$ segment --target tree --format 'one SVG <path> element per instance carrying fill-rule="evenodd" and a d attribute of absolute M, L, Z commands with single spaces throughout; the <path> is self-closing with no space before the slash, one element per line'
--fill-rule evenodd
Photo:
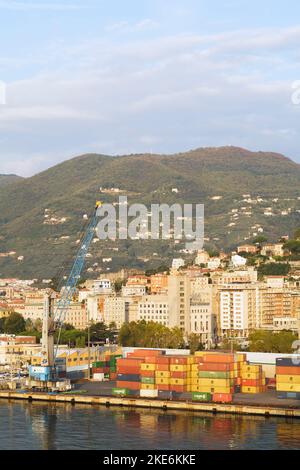
<path fill-rule="evenodd" d="M 43 325 L 43 321 L 39 318 L 35 320 L 34 325 L 34 329 L 38 332 L 42 332 Z"/>
<path fill-rule="evenodd" d="M 285 353 L 291 353 L 295 352 L 292 347 L 293 342 L 299 337 L 291 331 L 284 330 L 279 332 L 275 332 L 264 330 L 257 330 L 249 335 L 249 351 L 258 352 Z"/>
<path fill-rule="evenodd" d="M 259 245 L 267 241 L 268 240 L 266 236 L 262 235 L 260 235 L 256 236 L 253 240 L 253 244 L 259 244 Z"/>
<path fill-rule="evenodd" d="M 185 343 L 182 330 L 177 327 L 171 329 L 165 326 L 155 322 L 148 322 L 142 321 L 126 323 L 121 327 L 118 338 L 119 344 L 123 346 L 158 348 L 183 348 Z"/>
<path fill-rule="evenodd" d="M 203 345 L 200 340 L 200 335 L 198 335 L 195 333 L 190 333 L 188 336 L 187 340 L 188 346 L 191 352 L 192 355 L 193 353 L 194 355 L 195 351 L 201 350 L 203 349 Z"/>
<path fill-rule="evenodd" d="M 5 319 L 4 324 L 4 332 L 10 334 L 17 334 L 23 332 L 25 329 L 26 323 L 22 315 L 18 313 L 14 312 L 13 312 Z"/>
<path fill-rule="evenodd" d="M 265 263 L 267 264 L 263 264 L 258 267 L 258 274 L 266 276 L 271 275 L 275 275 L 284 276 L 288 274 L 290 270 L 290 265 L 287 263 Z"/>

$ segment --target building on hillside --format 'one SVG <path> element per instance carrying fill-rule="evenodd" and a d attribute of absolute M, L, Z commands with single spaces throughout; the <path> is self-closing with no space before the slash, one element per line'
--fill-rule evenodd
<path fill-rule="evenodd" d="M 246 253 L 255 255 L 256 254 L 258 250 L 256 246 L 248 244 L 246 244 L 239 246 L 237 249 L 238 254 L 242 253 Z"/>
<path fill-rule="evenodd" d="M 168 327 L 170 326 L 169 315 L 169 300 L 167 295 L 161 295 L 157 294 L 155 295 L 148 295 L 142 298 L 138 303 L 137 320 L 144 320 L 147 322 L 153 321 L 161 324 Z"/>
<path fill-rule="evenodd" d="M 187 333 L 191 332 L 190 331 L 190 307 L 191 285 L 191 279 L 184 274 L 169 275 L 168 295 L 169 315 L 169 326 L 173 327 L 177 326 Z"/>
<path fill-rule="evenodd" d="M 172 261 L 172 269 L 177 270 L 185 265 L 184 259 L 180 258 L 174 258 Z"/>
<path fill-rule="evenodd" d="M 157 273 L 159 274 L 152 275 L 150 278 L 150 293 L 153 294 L 163 294 L 167 293 L 168 289 L 168 275 L 164 273 Z"/>
<path fill-rule="evenodd" d="M 104 301 L 104 312 L 103 319 L 105 324 L 108 325 L 112 323 L 115 323 L 118 329 L 125 323 L 129 322 L 129 301 L 122 297 L 114 295 L 106 297 Z"/>
<path fill-rule="evenodd" d="M 264 256 L 277 256 L 281 257 L 284 256 L 284 250 L 283 248 L 284 244 L 282 243 L 276 243 L 272 244 L 268 243 L 269 244 L 264 244 L 261 249 L 261 254 Z"/>
<path fill-rule="evenodd" d="M 195 264 L 200 265 L 206 265 L 208 262 L 210 258 L 209 254 L 204 250 L 199 250 L 195 259 Z"/>
<path fill-rule="evenodd" d="M 144 285 L 132 284 L 134 285 L 127 285 L 122 287 L 122 295 L 123 297 L 130 296 L 141 296 L 146 295 L 146 286 Z"/>

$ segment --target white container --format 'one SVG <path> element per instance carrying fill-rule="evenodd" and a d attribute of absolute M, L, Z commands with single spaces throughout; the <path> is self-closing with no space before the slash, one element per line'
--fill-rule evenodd
<path fill-rule="evenodd" d="M 143 398 L 157 398 L 158 396 L 158 390 L 150 389 L 151 390 L 143 389 L 141 390 L 140 391 L 140 397 Z"/>
<path fill-rule="evenodd" d="M 93 375 L 93 379 L 97 381 L 104 381 L 104 373 L 94 373 Z"/>

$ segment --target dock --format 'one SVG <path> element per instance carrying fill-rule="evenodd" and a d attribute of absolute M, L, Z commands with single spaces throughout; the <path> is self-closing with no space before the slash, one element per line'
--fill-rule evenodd
<path fill-rule="evenodd" d="M 269 406 L 253 404 L 242 404 L 200 403 L 198 402 L 167 400 L 120 397 L 106 396 L 85 396 L 78 394 L 52 394 L 33 392 L 19 393 L 15 391 L 0 391 L 0 399 L 13 400 L 25 400 L 29 402 L 47 402 L 66 403 L 74 405 L 78 404 L 95 405 L 109 407 L 129 407 L 133 408 L 158 409 L 166 411 L 173 410 L 195 412 L 211 412 L 212 414 L 223 413 L 238 415 L 255 415 L 269 417 L 300 418 L 300 408 L 280 406 Z"/>

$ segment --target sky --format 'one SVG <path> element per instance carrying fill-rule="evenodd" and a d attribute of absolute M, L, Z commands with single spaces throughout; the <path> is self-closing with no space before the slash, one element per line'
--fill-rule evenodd
<path fill-rule="evenodd" d="M 233 145 L 255 150 L 280 152 L 300 163 L 299 135 L 300 131 L 300 1 L 294 0 L 109 0 L 0 0 L 0 174 L 15 173 L 24 176 L 31 176 L 69 158 L 85 153 L 98 153 L 112 155 L 148 152 L 153 153 L 174 153 L 202 147 Z"/>

